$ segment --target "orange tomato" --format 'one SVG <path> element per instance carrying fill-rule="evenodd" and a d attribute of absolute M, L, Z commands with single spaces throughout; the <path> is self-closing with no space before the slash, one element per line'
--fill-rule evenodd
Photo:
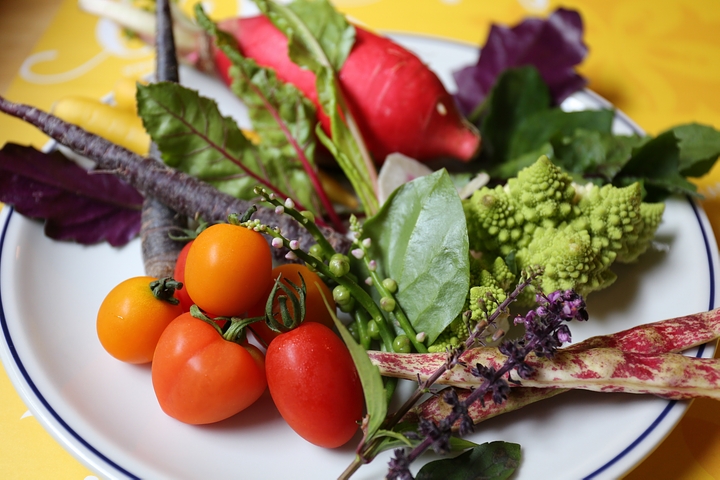
<path fill-rule="evenodd" d="M 244 314 L 259 301 L 271 285 L 272 259 L 270 247 L 262 235 L 245 227 L 228 224 L 216 224 L 202 231 L 193 242 L 188 252 L 185 268 L 185 286 L 189 295 L 198 307 L 217 316 L 239 316 Z"/>
<path fill-rule="evenodd" d="M 112 289 L 103 301 L 98 311 L 96 325 L 98 337 L 102 345 L 109 354 L 122 361 L 136 364 L 151 362 L 159 338 L 169 323 L 183 312 L 181 307 L 156 298 L 153 294 L 149 284 L 157 279 L 149 276 L 140 276 L 125 280 Z"/>

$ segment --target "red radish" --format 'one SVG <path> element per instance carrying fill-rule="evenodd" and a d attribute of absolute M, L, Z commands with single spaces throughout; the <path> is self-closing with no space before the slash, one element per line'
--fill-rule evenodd
<path fill-rule="evenodd" d="M 466 121 L 458 111 L 451 96 L 434 73 L 415 55 L 391 40 L 356 26 L 356 41 L 351 52 L 339 73 L 339 80 L 352 113 L 358 121 L 360 130 L 377 163 L 382 163 L 389 153 L 399 152 L 421 161 L 447 156 L 467 161 L 478 151 L 480 140 L 477 130 Z M 264 15 L 220 22 L 219 27 L 234 35 L 243 54 L 264 66 L 274 69 L 280 79 L 293 84 L 318 106 L 314 74 L 295 65 L 287 56 L 287 39 Z M 219 74 L 229 85 L 228 70 L 231 64 L 222 52 L 215 51 L 215 63 Z M 323 128 L 329 133 L 329 119 L 319 111 Z"/>
<path fill-rule="evenodd" d="M 350 54 L 339 73 L 339 80 L 351 112 L 355 118 L 368 148 L 377 163 L 381 164 L 389 153 L 398 152 L 424 162 L 440 157 L 451 157 L 468 162 L 480 148 L 480 133 L 459 112 L 452 97 L 446 90 L 437 76 L 415 55 L 391 40 L 356 26 L 356 41 Z M 314 74 L 295 65 L 287 56 L 287 38 L 264 16 L 229 19 L 219 23 L 219 27 L 235 37 L 243 54 L 265 67 L 273 68 L 281 80 L 294 84 L 318 106 Z M 200 69 L 219 74 L 229 85 L 228 70 L 231 64 L 225 55 L 216 50 L 212 59 L 206 58 L 206 48 L 199 47 L 205 34 L 186 18 L 175 18 L 175 37 L 179 55 Z M 79 6 L 88 12 L 114 20 L 134 32 L 151 44 L 155 33 L 151 14 L 129 6 L 103 0 L 79 0 Z M 328 118 L 319 111 L 323 128 L 329 133 Z"/>

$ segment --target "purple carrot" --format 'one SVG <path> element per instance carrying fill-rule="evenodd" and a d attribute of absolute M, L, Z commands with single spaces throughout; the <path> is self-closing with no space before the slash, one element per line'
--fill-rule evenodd
<path fill-rule="evenodd" d="M 0 111 L 19 118 L 36 127 L 59 143 L 96 162 L 100 170 L 120 176 L 146 196 L 152 196 L 189 218 L 201 218 L 209 223 L 225 221 L 230 213 L 243 213 L 253 204 L 221 192 L 214 187 L 192 176 L 168 167 L 153 159 L 143 157 L 41 110 L 28 105 L 12 102 L 0 96 Z M 278 215 L 270 208 L 259 206 L 254 218 L 267 225 L 280 227 L 285 237 L 299 240 L 301 249 L 307 249 L 316 242 L 298 223 L 284 215 Z M 348 238 L 328 228 L 320 228 L 336 252 L 347 253 L 351 244 Z M 284 252 L 274 249 L 278 258 L 283 258 Z"/>
<path fill-rule="evenodd" d="M 170 277 L 174 275 L 174 269 L 177 258 L 183 246 L 181 242 L 173 240 L 171 234 L 177 236 L 182 234 L 187 225 L 187 219 L 154 197 L 146 197 L 143 202 L 140 233 L 142 258 L 146 274 L 158 278 Z M 158 0 L 156 4 L 156 26 L 157 34 L 155 42 L 156 58 L 156 80 L 179 83 L 179 71 L 173 32 L 173 23 L 171 15 L 169 0 Z M 152 157 L 160 158 L 160 153 L 153 142 L 150 149 Z"/>

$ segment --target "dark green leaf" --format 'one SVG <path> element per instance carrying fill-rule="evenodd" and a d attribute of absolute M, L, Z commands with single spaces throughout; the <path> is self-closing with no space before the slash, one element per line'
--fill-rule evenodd
<path fill-rule="evenodd" d="M 642 144 L 639 148 L 634 149 L 632 157 L 616 176 L 612 182 L 617 186 L 625 186 L 637 180 L 643 180 L 646 193 L 644 201 L 649 202 L 663 201 L 668 195 L 675 193 L 696 195 L 696 187 L 679 173 L 680 157 L 680 152 L 677 138 L 671 129 Z"/>
<path fill-rule="evenodd" d="M 579 129 L 571 136 L 554 139 L 553 144 L 554 155 L 553 162 L 570 173 L 585 175 L 589 178 L 599 178 L 605 183 L 611 182 L 616 175 L 630 159 L 634 149 L 649 139 L 635 135 L 629 136 L 620 136 L 609 133 Z"/>
<path fill-rule="evenodd" d="M 425 332 L 430 345 L 452 320 L 458 315 L 464 304 L 469 286 L 469 253 L 467 227 L 460 198 L 446 171 L 440 170 L 428 176 L 418 178 L 398 188 L 389 198 L 378 213 L 364 224 L 363 231 L 373 241 L 368 255 L 379 263 L 379 271 L 386 277 L 394 279 L 398 285 L 397 300 L 417 332 Z"/>
<path fill-rule="evenodd" d="M 513 474 L 519 465 L 521 457 L 521 447 L 517 444 L 497 441 L 480 445 L 475 448 L 453 458 L 434 461 L 423 466 L 416 476 L 416 480 L 505 480 Z"/>
<path fill-rule="evenodd" d="M 611 110 L 593 110 L 574 112 L 565 112 L 559 109 L 549 109 L 534 114 L 520 122 L 509 144 L 509 158 L 513 158 L 533 150 L 537 149 L 554 138 L 561 137 L 570 137 L 579 129 L 594 131 L 608 134 L 612 133 L 612 124 L 615 113 Z"/>
<path fill-rule="evenodd" d="M 200 96 L 198 92 L 171 82 L 160 82 L 144 86 L 139 84 L 137 93 L 138 111 L 149 134 L 158 147 L 166 164 L 209 182 L 224 192 L 243 198 L 252 195 L 251 190 L 258 182 L 248 178 L 239 164 L 251 164 L 256 163 L 251 143 L 242 133 L 234 120 L 221 114 L 213 100 Z"/>
<path fill-rule="evenodd" d="M 491 91 L 487 100 L 487 113 L 482 121 L 480 129 L 483 140 L 483 148 L 482 155 L 489 164 L 496 165 L 509 160 L 511 144 L 517 130 L 522 122 L 530 116 L 550 109 L 551 101 L 549 90 L 537 71 L 534 67 L 522 67 L 507 70 L 499 77 L 497 82 Z"/>
<path fill-rule="evenodd" d="M 695 177 L 700 177 L 708 172 L 720 155 L 720 132 L 716 130 L 712 127 L 693 123 L 678 126 L 672 129 L 679 141 L 680 155 L 680 163 L 679 170 L 684 176 Z"/>

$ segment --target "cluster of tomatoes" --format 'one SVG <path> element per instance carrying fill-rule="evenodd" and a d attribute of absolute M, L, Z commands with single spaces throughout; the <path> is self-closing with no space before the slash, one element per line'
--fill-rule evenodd
<path fill-rule="evenodd" d="M 172 303 L 157 297 L 154 293 L 173 286 L 151 277 L 135 277 L 122 282 L 107 295 L 98 312 L 97 331 L 101 344 L 114 358 L 131 363 L 152 363 L 152 382 L 160 407 L 171 417 L 189 424 L 204 424 L 220 421 L 238 413 L 258 400 L 267 387 L 281 415 L 298 434 L 315 445 L 332 448 L 345 444 L 356 433 L 364 406 L 361 384 L 348 349 L 332 329 L 333 320 L 325 302 L 334 305 L 330 290 L 316 273 L 301 264 L 286 264 L 273 268 L 270 247 L 262 235 L 245 227 L 229 224 L 217 224 L 206 229 L 183 248 L 176 266 L 175 279 L 185 286 L 171 293 L 179 302 Z M 269 296 L 274 295 L 271 314 L 280 316 L 278 288 L 273 288 L 278 277 L 288 285 L 305 285 L 305 317 L 298 327 L 278 333 L 261 320 L 249 324 L 260 348 L 249 342 L 247 335 L 228 335 L 234 325 L 247 319 L 265 317 Z M 205 314 L 200 318 L 188 310 L 194 304 Z"/>

